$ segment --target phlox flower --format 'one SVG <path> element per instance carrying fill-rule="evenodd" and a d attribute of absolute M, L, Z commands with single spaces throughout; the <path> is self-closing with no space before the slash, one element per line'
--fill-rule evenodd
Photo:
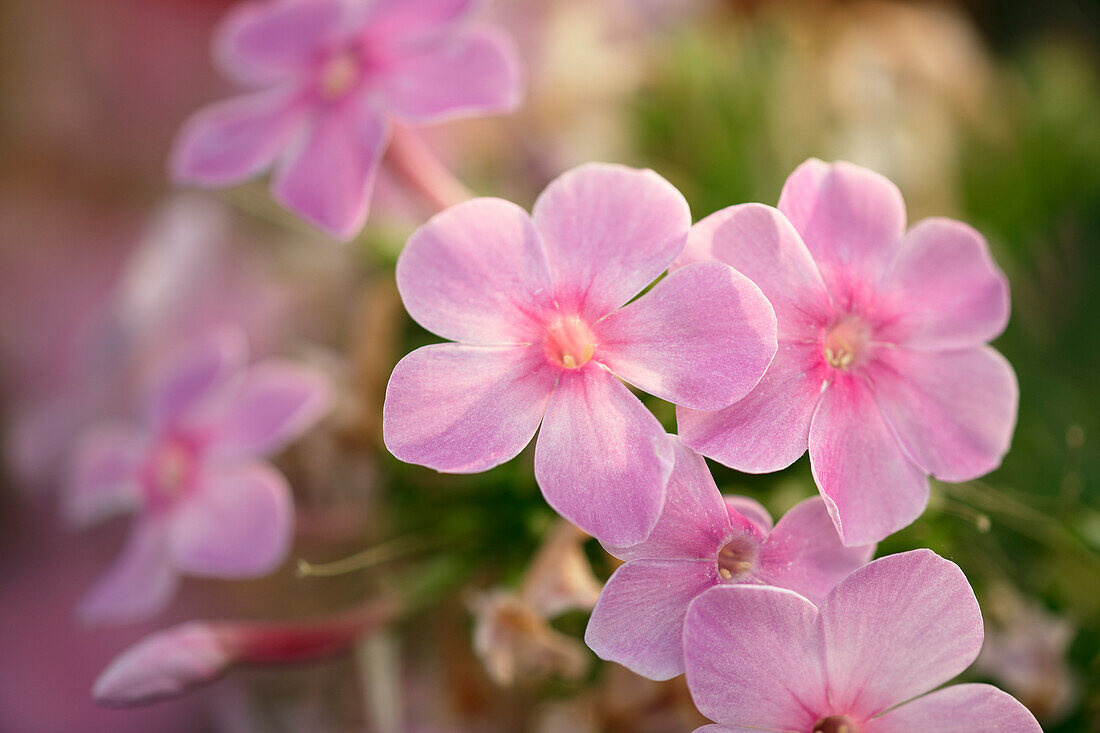
<path fill-rule="evenodd" d="M 950 733 L 1041 733 L 1033 715 L 1013 697 L 987 684 L 960 684 L 929 692 L 965 670 L 978 654 L 984 634 L 981 613 L 971 588 L 959 567 L 928 550 L 917 550 L 881 558 L 859 569 L 837 585 L 819 608 L 797 593 L 778 588 L 742 585 L 713 588 L 696 599 L 688 609 L 683 638 L 687 681 L 698 709 L 719 725 L 703 726 L 696 733 L 762 730 L 798 733 L 910 733 L 917 730 Z"/>
<path fill-rule="evenodd" d="M 6 401 L 5 460 L 21 488 L 51 492 L 60 485 L 74 439 L 84 427 L 106 416 L 119 414 L 131 407 L 133 387 L 165 348 L 217 325 L 231 322 L 247 331 L 251 343 L 269 351 L 283 336 L 288 299 L 269 277 L 262 276 L 242 252 L 226 211 L 217 201 L 184 194 L 165 201 L 143 227 L 137 242 L 132 244 L 134 222 L 124 219 L 122 230 L 107 229 L 100 219 L 76 219 L 63 209 L 33 210 L 28 214 L 37 225 L 25 231 L 33 258 L 25 264 L 0 263 L 0 314 L 0 340 L 6 347 L 0 378 Z M 60 295 L 30 310 L 22 304 L 35 300 L 44 288 Z M 86 236 L 95 247 L 58 246 Z M 127 243 L 116 253 L 105 243 L 116 240 Z"/>
<path fill-rule="evenodd" d="M 745 583 L 777 586 L 794 590 L 819 603 L 835 584 L 871 558 L 875 546 L 849 547 L 842 545 L 822 500 L 817 496 L 797 504 L 773 527 L 770 515 L 759 503 L 745 497 L 725 497 L 720 494 L 703 459 L 670 435 L 676 456 L 663 511 L 651 535 L 643 542 L 628 548 L 605 548 L 626 563 L 610 577 L 590 618 L 584 640 L 601 658 L 618 662 L 651 679 L 669 679 L 683 672 L 682 634 L 684 617 L 691 601 L 709 588 L 721 585 Z"/>
<path fill-rule="evenodd" d="M 466 24 L 476 0 L 259 0 L 245 4 L 228 16 L 217 31 L 214 55 L 225 73 L 240 84 L 258 90 L 200 111 L 187 122 L 176 141 L 171 167 L 177 181 L 217 187 L 246 180 L 274 166 L 272 193 L 279 202 L 340 239 L 355 236 L 366 220 L 375 175 L 394 123 L 424 124 L 453 117 L 507 111 L 517 106 L 520 94 L 518 56 L 510 40 L 494 29 Z"/>
<path fill-rule="evenodd" d="M 535 476 L 547 501 L 560 514 L 600 540 L 616 545 L 633 545 L 646 537 L 659 516 L 672 461 L 663 427 L 618 378 L 666 400 L 700 409 L 719 409 L 748 394 L 775 353 L 775 314 L 757 287 L 726 264 L 705 262 L 678 270 L 633 302 L 628 302 L 666 269 L 683 247 L 690 225 L 689 208 L 681 193 L 654 172 L 593 163 L 567 172 L 551 183 L 535 203 L 533 215 L 502 199 L 472 199 L 436 216 L 412 235 L 398 262 L 395 278 L 409 314 L 432 333 L 460 342 L 426 346 L 406 356 L 395 368 L 388 385 L 383 417 L 384 443 L 397 458 L 447 472 L 470 473 L 487 470 L 518 455 L 542 424 L 535 452 Z"/>
<path fill-rule="evenodd" d="M 1004 330 L 1009 314 L 1008 284 L 979 233 L 961 222 L 937 218 L 922 220 L 906 231 L 906 210 L 898 188 L 877 173 L 849 164 L 809 160 L 789 176 L 777 209 L 757 204 L 732 206 L 697 223 L 676 267 L 711 259 L 730 264 L 754 280 L 773 304 L 778 318 L 779 350 L 765 377 L 748 397 L 722 411 L 702 412 L 684 404 L 676 413 L 682 441 L 704 455 L 736 469 L 753 473 L 776 471 L 793 463 L 808 447 L 813 475 L 844 543 L 854 545 L 875 542 L 913 522 L 924 510 L 929 496 L 929 474 L 946 481 L 970 480 L 997 467 L 1008 448 L 1015 423 L 1019 391 L 1011 365 L 986 343 Z"/>
<path fill-rule="evenodd" d="M 154 380 L 140 421 L 94 424 L 80 438 L 64 507 L 75 525 L 88 525 L 124 511 L 137 514 L 132 531 L 119 559 L 82 601 L 80 613 L 89 622 L 133 621 L 160 611 L 173 595 L 180 573 L 223 578 L 251 577 L 269 573 L 283 560 L 290 544 L 294 516 L 292 498 L 285 478 L 262 458 L 273 454 L 311 427 L 330 407 L 330 387 L 324 377 L 311 369 L 273 359 L 246 366 L 244 340 L 238 332 L 222 329 L 196 343 Z"/>

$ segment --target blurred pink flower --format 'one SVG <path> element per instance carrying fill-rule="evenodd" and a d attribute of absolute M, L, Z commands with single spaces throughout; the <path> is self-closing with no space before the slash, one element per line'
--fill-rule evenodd
<path fill-rule="evenodd" d="M 4 377 L 10 392 L 10 425 L 5 444 L 6 457 L 22 487 L 54 490 L 76 433 L 94 420 L 126 413 L 133 405 L 132 385 L 145 379 L 151 363 L 207 329 L 230 324 L 244 328 L 255 351 L 268 352 L 282 338 L 288 297 L 236 250 L 228 247 L 234 237 L 225 211 L 214 202 L 184 195 L 170 200 L 151 218 L 138 244 L 122 256 L 105 256 L 113 243 L 123 244 L 133 233 L 100 230 L 98 222 L 78 219 L 68 210 L 40 212 L 33 220 L 50 224 L 34 227 L 27 236 L 44 238 L 0 275 L 10 318 L 0 320 L 4 344 Z M 76 242 L 80 236 L 93 238 L 88 247 L 57 246 L 55 242 Z M 83 257 L 84 249 L 97 252 L 96 257 Z M 43 301 L 39 294 L 47 291 L 56 294 Z"/>
<path fill-rule="evenodd" d="M 712 586 L 743 583 L 769 585 L 794 590 L 819 604 L 835 584 L 871 558 L 875 546 L 849 547 L 842 545 L 822 500 L 816 496 L 793 507 L 773 529 L 771 518 L 761 504 L 744 497 L 722 498 L 703 459 L 671 435 L 676 458 L 661 516 L 648 539 L 630 548 L 606 548 L 615 556 L 627 561 L 607 582 L 591 616 L 584 640 L 601 658 L 621 663 L 639 674 L 660 681 L 683 673 L 682 629 L 685 614 L 691 601 Z"/>
<path fill-rule="evenodd" d="M 394 615 L 395 605 L 387 601 L 377 601 L 343 614 L 293 623 L 193 621 L 148 636 L 115 658 L 96 680 L 92 694 L 97 703 L 110 706 L 144 704 L 183 694 L 198 686 L 212 682 L 235 664 L 281 664 L 305 661 L 341 651 L 366 633 L 382 625 Z"/>
<path fill-rule="evenodd" d="M 81 615 L 90 622 L 119 622 L 143 618 L 162 610 L 176 589 L 179 572 L 216 577 L 251 577 L 272 571 L 282 560 L 290 545 L 294 504 L 284 477 L 259 457 L 271 455 L 306 431 L 329 409 L 331 398 L 329 383 L 317 371 L 273 359 L 246 368 L 242 334 L 223 329 L 196 343 L 161 374 L 149 396 L 141 423 L 99 423 L 87 429 L 78 443 L 65 505 L 68 516 L 76 525 L 88 525 L 120 512 L 139 513 L 122 557 L 81 603 Z"/>
<path fill-rule="evenodd" d="M 68 442 L 86 414 L 112 390 L 101 383 L 95 391 L 76 387 L 97 378 L 105 339 L 99 340 L 126 252 L 122 244 L 134 237 L 133 222 L 57 201 L 47 203 L 22 196 L 0 196 L 0 215 L 8 228 L 8 237 L 0 246 L 0 382 L 4 404 L 4 462 L 19 490 L 52 489 Z"/>
<path fill-rule="evenodd" d="M 1081 697 L 1081 683 L 1067 658 L 1068 649 L 1078 631 L 1067 617 L 1051 614 L 1039 603 L 1022 595 L 1007 585 L 997 585 L 986 591 L 986 619 L 993 621 L 974 667 L 1001 684 L 1033 711 L 1038 718 L 1048 725 L 1060 722 L 1072 712 Z"/>
<path fill-rule="evenodd" d="M 906 733 L 917 731 L 1040 733 L 1040 726 L 1023 705 L 999 689 L 985 684 L 960 684 L 929 692 L 963 671 L 978 655 L 983 635 L 981 612 L 968 582 L 959 567 L 927 550 L 916 550 L 875 560 L 840 582 L 819 608 L 798 594 L 778 588 L 739 585 L 710 589 L 690 605 L 685 623 L 684 642 L 686 677 L 699 711 L 720 724 L 701 727 L 696 733 L 720 733 L 756 729 L 824 733 Z"/>
<path fill-rule="evenodd" d="M 216 187 L 248 179 L 275 165 L 273 195 L 283 204 L 338 238 L 347 239 L 357 234 L 366 220 L 374 178 L 394 120 L 418 124 L 455 117 L 512 110 L 520 102 L 518 58 L 510 40 L 492 28 L 469 27 L 463 23 L 474 6 L 473 0 L 277 0 L 244 4 L 222 23 L 215 42 L 215 54 L 226 74 L 242 84 L 262 90 L 202 110 L 184 125 L 172 155 L 172 171 L 176 180 Z"/>
<path fill-rule="evenodd" d="M 396 277 L 407 310 L 418 323 L 440 336 L 460 342 L 425 346 L 399 361 L 388 384 L 382 427 L 387 448 L 399 459 L 455 474 L 481 472 L 515 457 L 543 423 L 535 453 L 535 476 L 548 502 L 560 514 L 600 540 L 620 546 L 644 540 L 658 518 L 671 463 L 663 427 L 618 378 L 669 401 L 703 409 L 719 409 L 751 391 L 775 353 L 774 315 L 768 302 L 747 278 L 721 263 L 701 263 L 668 276 L 637 301 L 625 305 L 664 271 L 684 246 L 691 217 L 684 197 L 657 173 L 591 163 L 566 173 L 551 183 L 535 203 L 533 217 L 515 205 L 499 199 L 473 199 L 437 215 L 412 236 L 398 261 Z"/>
<path fill-rule="evenodd" d="M 765 377 L 749 396 L 725 410 L 703 413 L 686 404 L 677 410 L 680 436 L 692 448 L 735 469 L 760 474 L 789 466 L 809 447 L 812 472 L 843 541 L 850 546 L 875 542 L 913 522 L 924 511 L 929 495 L 928 474 L 949 481 L 969 480 L 995 469 L 1008 449 L 1016 419 L 1019 387 L 1009 362 L 985 343 L 1002 332 L 1010 315 L 1008 285 L 979 233 L 959 221 L 927 218 L 906 231 L 906 210 L 899 190 L 885 178 L 856 165 L 809 160 L 787 179 L 777 210 L 756 203 L 730 207 L 697 223 L 677 267 L 712 259 L 731 264 L 758 284 L 776 309 L 780 348 Z"/>

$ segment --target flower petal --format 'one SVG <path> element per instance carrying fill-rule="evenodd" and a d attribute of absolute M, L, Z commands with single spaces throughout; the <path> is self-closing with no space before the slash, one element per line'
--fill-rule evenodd
<path fill-rule="evenodd" d="M 272 194 L 279 202 L 338 239 L 348 240 L 360 232 L 368 216 L 370 197 L 378 166 L 390 133 L 389 123 L 364 103 L 347 102 L 342 107 L 324 109 L 317 117 L 312 129 L 297 148 L 290 151 L 280 164 L 272 183 Z"/>
<path fill-rule="evenodd" d="M 621 566 L 607 582 L 591 615 L 585 635 L 585 642 L 602 659 L 620 663 L 636 673 L 653 680 L 669 680 L 684 672 L 682 639 L 684 618 L 691 600 L 717 583 L 717 566 L 713 560 L 636 560 Z"/>
<path fill-rule="evenodd" d="M 921 549 L 883 557 L 855 571 L 830 593 L 821 608 L 831 703 L 838 709 L 848 710 L 853 715 L 871 717 L 938 686 L 965 670 L 977 656 L 984 636 L 980 609 L 968 581 L 958 566 L 929 550 Z"/>
<path fill-rule="evenodd" d="M 927 475 L 906 456 L 874 400 L 870 388 L 857 378 L 838 376 L 823 394 L 811 424 L 809 446 L 812 473 L 844 544 L 851 546 L 876 542 L 910 524 L 922 514 L 930 495 Z"/>
<path fill-rule="evenodd" d="M 697 409 L 720 409 L 745 396 L 756 386 L 776 353 L 776 317 L 767 299 L 750 280 L 725 264 L 714 262 L 698 262 L 670 274 L 645 295 L 597 323 L 595 329 L 598 346 L 597 359 L 619 377 L 660 398 Z"/>
<path fill-rule="evenodd" d="M 272 572 L 283 561 L 290 547 L 294 518 L 293 500 L 285 478 L 269 464 L 256 462 L 209 469 L 197 491 L 172 519 L 172 555 L 175 566 L 181 571 L 195 575 L 230 578 L 254 577 Z"/>
<path fill-rule="evenodd" d="M 535 339 L 542 322 L 538 315 L 552 308 L 552 284 L 542 247 L 529 214 L 514 204 L 500 199 L 480 198 L 458 204 L 433 217 L 412 235 L 397 261 L 396 282 L 407 310 L 419 324 L 441 337 L 471 343 L 526 343 Z"/>
<path fill-rule="evenodd" d="M 758 529 L 761 536 L 765 536 L 772 530 L 774 522 L 768 510 L 759 502 L 748 497 L 733 495 L 724 495 L 723 498 L 731 518 L 736 514 L 747 520 Z"/>
<path fill-rule="evenodd" d="M 964 223 L 943 218 L 933 218 L 920 221 L 907 233 L 883 287 L 884 296 L 890 299 L 899 316 L 879 338 L 914 348 L 964 348 L 990 341 L 1003 331 L 1008 322 L 1010 306 L 1008 281 L 996 264 L 982 235 Z"/>
<path fill-rule="evenodd" d="M 265 171 L 290 142 L 304 120 L 304 108 L 283 89 L 233 98 L 200 110 L 185 122 L 173 145 L 170 165 L 172 177 L 176 182 L 208 186 L 221 186 L 245 181 Z"/>
<path fill-rule="evenodd" d="M 678 430 L 685 443 L 701 453 L 723 464 L 748 473 L 766 473 L 788 467 L 806 451 L 812 417 L 820 399 L 826 373 L 819 347 L 812 344 L 798 344 L 780 341 L 775 357 L 758 385 L 744 398 L 729 407 L 713 412 L 696 411 L 679 405 L 676 410 Z"/>
<path fill-rule="evenodd" d="M 616 165 L 591 163 L 570 170 L 551 182 L 535 203 L 533 214 L 536 228 L 543 240 L 556 288 L 556 297 L 563 311 L 577 313 L 594 322 L 630 300 L 665 270 L 683 248 L 691 223 L 689 207 L 681 193 L 655 172 Z"/>
<path fill-rule="evenodd" d="M 198 685 L 216 678 L 232 661 L 232 657 L 214 626 L 201 622 L 191 622 L 146 636 L 114 659 L 95 681 L 92 691 L 93 698 L 101 705 L 115 705 L 142 704 L 179 695 Z"/>
<path fill-rule="evenodd" d="M 923 352 L 899 348 L 882 351 L 873 372 L 876 400 L 897 434 L 904 449 L 922 469 L 943 480 L 960 481 L 973 479 L 996 468 L 1008 450 L 1015 426 L 1019 395 L 1015 374 L 1008 361 L 991 347 L 983 347 L 959 351 Z"/>
<path fill-rule="evenodd" d="M 373 0 L 367 12 L 368 26 L 366 30 L 371 38 L 379 38 L 386 41 L 422 36 L 423 34 L 444 31 L 452 27 L 455 22 L 464 18 L 476 6 L 476 0 Z"/>
<path fill-rule="evenodd" d="M 222 457 L 273 455 L 301 436 L 331 409 L 334 400 L 332 388 L 326 377 L 319 371 L 287 361 L 269 360 L 251 366 L 209 430 L 209 449 L 212 454 Z"/>
<path fill-rule="evenodd" d="M 143 517 L 136 521 L 130 536 L 119 557 L 103 577 L 99 580 L 82 600 L 78 609 L 79 616 L 87 623 L 129 623 L 139 621 L 157 614 L 167 606 L 178 585 L 178 577 L 170 561 L 168 529 L 163 518 Z"/>
<path fill-rule="evenodd" d="M 960 684 L 941 689 L 907 703 L 867 723 L 863 729 L 869 733 L 908 733 L 912 731 L 936 731 L 940 733 L 972 733 L 976 731 L 1000 731 L 1004 733 L 1041 733 L 1042 729 L 1030 711 L 1012 696 L 991 685 L 981 684 Z"/>
<path fill-rule="evenodd" d="M 404 357 L 396 366 L 388 384 L 383 413 L 383 434 L 386 447 L 400 460 L 451 473 L 477 473 L 512 459 L 529 443 L 541 421 L 557 379 L 557 373 L 546 364 L 541 345 L 530 347 L 499 347 L 440 344 L 423 347 Z"/>
<path fill-rule="evenodd" d="M 896 186 L 886 178 L 870 170 L 843 161 L 830 164 L 811 158 L 793 172 L 784 185 L 778 208 L 791 221 L 808 248 L 838 309 L 846 311 L 855 297 L 880 279 L 892 262 L 905 232 L 906 216 L 904 201 Z"/>
<path fill-rule="evenodd" d="M 674 459 L 665 432 L 658 421 L 627 388 L 602 367 L 592 363 L 583 369 L 563 371 L 546 413 L 535 451 L 535 476 L 545 498 L 558 513 L 602 542 L 614 546 L 629 546 L 642 541 L 651 533 L 661 510 Z"/>
<path fill-rule="evenodd" d="M 428 123 L 464 116 L 492 114 L 514 110 L 520 103 L 522 91 L 519 55 L 511 39 L 503 33 L 489 28 L 470 29 L 425 51 L 403 57 L 378 81 L 384 105 L 396 116 L 412 123 Z"/>
<path fill-rule="evenodd" d="M 245 3 L 233 9 L 217 28 L 214 43 L 214 54 L 222 70 L 230 77 L 244 84 L 263 85 L 307 74 L 329 42 L 343 31 L 348 14 L 347 4 L 338 0 L 264 0 Z"/>
<path fill-rule="evenodd" d="M 247 342 L 243 332 L 234 328 L 214 329 L 204 334 L 174 356 L 162 378 L 154 385 L 148 401 L 147 419 L 154 428 L 162 428 L 193 419 L 206 408 L 226 382 L 241 370 L 247 359 Z"/>
<path fill-rule="evenodd" d="M 712 566 L 724 539 L 730 532 L 731 520 L 722 497 L 703 458 L 685 446 L 674 436 L 668 436 L 675 462 L 667 484 L 664 503 L 658 521 L 644 542 L 627 547 L 605 546 L 608 552 L 623 560 L 662 558 L 667 559 L 688 559 L 709 558 Z"/>
<path fill-rule="evenodd" d="M 141 505 L 142 496 L 137 477 L 148 443 L 148 436 L 144 430 L 129 424 L 114 423 L 92 426 L 80 437 L 74 450 L 75 459 L 64 497 L 64 508 L 67 520 L 75 527 L 89 526 L 117 514 L 131 511 Z"/>
<path fill-rule="evenodd" d="M 809 251 L 790 221 L 777 209 L 762 204 L 750 203 L 729 207 L 710 215 L 693 226 L 684 250 L 673 265 L 673 270 L 696 261 L 716 260 L 732 266 L 754 282 L 772 304 L 778 321 L 779 339 L 800 339 L 817 335 L 817 330 L 831 321 L 833 316 L 828 294 L 817 267 Z"/>
<path fill-rule="evenodd" d="M 815 711 L 825 709 L 825 676 L 817 608 L 802 596 L 784 589 L 750 585 L 718 586 L 703 593 L 690 605 L 684 625 L 684 660 L 687 681 L 695 704 L 703 715 L 726 726 L 785 730 L 810 730 L 816 720 Z"/>
<path fill-rule="evenodd" d="M 856 569 L 868 562 L 874 554 L 875 545 L 847 547 L 842 544 L 823 500 L 816 496 L 798 503 L 784 515 L 759 550 L 759 569 L 754 575 L 766 584 L 791 589 L 803 595 L 816 604 L 820 604 L 832 588 Z"/>

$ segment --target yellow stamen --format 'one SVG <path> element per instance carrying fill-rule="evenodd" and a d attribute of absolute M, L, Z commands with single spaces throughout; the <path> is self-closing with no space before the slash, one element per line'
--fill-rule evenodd
<path fill-rule="evenodd" d="M 835 348 L 829 347 L 825 347 L 825 357 L 827 362 L 835 368 L 846 369 L 852 364 L 855 355 L 848 344 L 840 341 Z"/>
<path fill-rule="evenodd" d="M 718 573 L 725 580 L 741 578 L 753 570 L 757 554 L 755 542 L 746 536 L 733 538 L 720 549 L 717 558 Z"/>
<path fill-rule="evenodd" d="M 336 99 L 346 94 L 358 80 L 360 73 L 360 63 L 353 53 L 345 51 L 335 55 L 325 63 L 321 76 L 321 93 L 327 99 Z"/>
<path fill-rule="evenodd" d="M 848 370 L 856 366 L 862 360 L 872 336 L 870 327 L 861 317 L 854 315 L 847 315 L 835 322 L 825 333 L 822 346 L 824 359 L 831 367 L 842 370 Z"/>
<path fill-rule="evenodd" d="M 545 353 L 550 362 L 566 369 L 579 369 L 591 360 L 595 352 L 595 337 L 586 323 L 579 316 L 568 316 L 559 318 L 547 327 L 545 341 Z"/>

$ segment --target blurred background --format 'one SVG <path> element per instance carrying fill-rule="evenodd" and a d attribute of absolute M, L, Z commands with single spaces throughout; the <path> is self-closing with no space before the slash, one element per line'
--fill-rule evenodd
<path fill-rule="evenodd" d="M 655 684 L 593 657 L 581 640 L 592 595 L 615 567 L 599 547 L 558 524 L 533 483 L 531 448 L 510 464 L 477 476 L 446 476 L 395 461 L 381 445 L 380 417 L 386 379 L 400 355 L 435 339 L 408 320 L 393 284 L 393 265 L 406 236 L 432 212 L 383 178 L 364 234 L 347 246 L 328 240 L 271 203 L 263 181 L 212 193 L 173 190 L 165 174 L 169 143 L 188 113 L 232 92 L 210 64 L 209 37 L 230 0 L 11 0 L 0 6 L 0 385 L 3 450 L 0 508 L 0 731 L 15 733 L 109 731 L 427 731 L 682 732 L 702 723 L 681 680 Z M 784 177 L 806 158 L 845 159 L 874 168 L 900 185 L 913 221 L 932 214 L 963 219 L 984 233 L 1012 284 L 1012 321 L 996 345 L 1016 368 L 1022 392 L 1013 448 L 999 470 L 973 483 L 934 486 L 930 508 L 915 524 L 880 544 L 879 555 L 927 546 L 960 564 L 977 591 L 987 626 L 986 647 L 965 679 L 995 682 L 1022 700 L 1050 732 L 1100 731 L 1100 111 L 1100 4 L 1089 0 L 971 0 L 944 3 L 672 0 L 496 0 L 484 12 L 516 36 L 527 64 L 527 99 L 517 114 L 423 130 L 432 147 L 473 190 L 529 204 L 550 178 L 581 161 L 606 160 L 653 167 L 684 192 L 697 219 L 735 202 L 776 202 Z M 256 355 L 283 354 L 326 370 L 341 390 L 338 409 L 277 461 L 295 489 L 299 513 L 296 546 L 280 572 L 256 581 L 188 581 L 170 612 L 133 627 L 84 628 L 75 621 L 74 604 L 119 551 L 127 521 L 73 533 L 58 520 L 57 498 L 77 431 L 95 420 L 129 413 L 151 359 L 200 330 L 225 321 L 245 327 Z M 380 595 L 400 595 L 407 607 L 399 619 L 346 652 L 306 666 L 240 670 L 182 699 L 133 710 L 97 709 L 88 694 L 97 672 L 144 634 L 189 618 L 296 619 L 334 611 Z M 755 497 L 777 515 L 815 491 L 805 457 L 783 473 L 752 477 L 714 466 L 720 489 Z M 373 548 L 366 568 L 302 578 L 296 561 L 329 562 Z M 650 399 L 649 406 L 673 430 L 672 406 Z"/>

